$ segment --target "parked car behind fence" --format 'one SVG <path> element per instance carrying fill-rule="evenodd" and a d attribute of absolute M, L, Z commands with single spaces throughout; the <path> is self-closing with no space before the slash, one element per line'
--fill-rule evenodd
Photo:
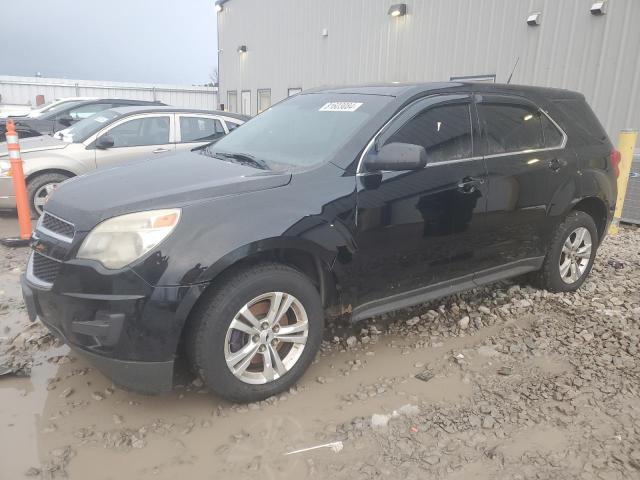
<path fill-rule="evenodd" d="M 88 100 L 62 101 L 42 112 L 33 116 L 22 116 L 13 118 L 19 138 L 23 139 L 48 134 L 52 134 L 60 130 L 67 128 L 75 123 L 103 110 L 123 106 L 142 106 L 165 105 L 160 102 L 124 99 L 95 99 Z M 0 119 L 0 142 L 4 142 L 6 138 L 6 119 Z"/>
<path fill-rule="evenodd" d="M 102 111 L 56 134 L 29 138 L 20 142 L 30 206 L 34 217 L 39 216 L 50 193 L 62 182 L 73 176 L 81 175 L 99 168 L 107 167 L 134 160 L 141 157 L 173 151 L 194 148 L 216 140 L 246 121 L 248 117 L 225 112 L 194 110 L 163 106 L 126 106 Z M 5 144 L 0 146 L 0 208 L 13 208 L 15 204 L 12 181 L 9 172 L 8 152 Z"/>

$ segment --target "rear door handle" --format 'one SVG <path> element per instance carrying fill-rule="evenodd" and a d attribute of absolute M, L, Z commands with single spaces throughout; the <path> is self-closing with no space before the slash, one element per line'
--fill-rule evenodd
<path fill-rule="evenodd" d="M 152 151 L 152 153 L 161 153 L 170 151 L 170 149 L 168 148 L 161 147 Z"/>
<path fill-rule="evenodd" d="M 554 159 L 549 160 L 548 165 L 549 169 L 550 169 L 555 172 L 559 171 L 562 168 L 568 164 L 565 160 L 560 160 L 556 158 L 552 158 Z"/>
<path fill-rule="evenodd" d="M 457 186 L 458 190 L 464 193 L 471 193 L 475 191 L 478 186 L 484 184 L 485 179 L 474 177 L 465 177 L 459 182 Z"/>

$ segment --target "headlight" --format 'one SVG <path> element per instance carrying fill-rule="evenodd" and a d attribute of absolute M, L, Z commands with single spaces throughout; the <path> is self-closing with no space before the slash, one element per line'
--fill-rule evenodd
<path fill-rule="evenodd" d="M 164 209 L 162 210 L 146 211 L 123 215 L 106 220 L 94 228 L 84 240 L 77 254 L 77 258 L 92 259 L 100 262 L 108 269 L 119 269 L 131 263 L 145 254 L 162 242 L 173 230 L 179 221 L 181 209 Z"/>
<path fill-rule="evenodd" d="M 0 160 L 0 176 L 5 177 L 11 176 L 10 175 L 11 165 L 9 160 Z"/>

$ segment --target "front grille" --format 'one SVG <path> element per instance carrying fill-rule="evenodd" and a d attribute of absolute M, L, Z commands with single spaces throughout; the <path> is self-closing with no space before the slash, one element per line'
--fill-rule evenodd
<path fill-rule="evenodd" d="M 57 234 L 71 239 L 74 235 L 74 225 L 56 217 L 45 212 L 43 215 L 41 226 L 46 229 Z"/>
<path fill-rule="evenodd" d="M 49 283 L 53 283 L 56 277 L 61 264 L 57 261 L 49 258 L 34 251 L 33 258 L 33 275 L 41 281 Z"/>

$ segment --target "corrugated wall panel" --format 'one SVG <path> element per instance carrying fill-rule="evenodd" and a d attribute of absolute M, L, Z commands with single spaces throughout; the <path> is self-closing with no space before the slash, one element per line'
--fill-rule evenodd
<path fill-rule="evenodd" d="M 218 107 L 217 89 L 210 87 L 114 82 L 32 77 L 0 76 L 0 95 L 3 104 L 35 104 L 35 97 L 40 94 L 44 95 L 47 102 L 58 98 L 78 96 L 110 98 L 121 98 L 141 100 L 157 100 L 174 106 L 188 108 L 199 108 L 212 110 Z"/>
<path fill-rule="evenodd" d="M 288 88 L 351 83 L 402 81 L 428 81 L 447 80 L 452 76 L 495 74 L 499 82 L 506 81 L 516 61 L 520 57 L 512 82 L 572 89 L 584 93 L 613 139 L 621 128 L 640 128 L 640 4 L 639 0 L 609 0 L 606 16 L 590 15 L 591 0 L 408 0 L 408 15 L 398 18 L 388 17 L 387 11 L 393 0 L 229 0 L 218 17 L 220 48 L 219 62 L 221 101 L 226 104 L 228 90 L 250 90 L 252 113 L 257 111 L 257 88 L 271 88 L 273 103 L 286 97 Z M 542 11 L 542 25 L 530 28 L 525 21 L 528 13 Z M 238 45 L 247 45 L 248 53 L 238 54 Z M 329 35 L 324 38 L 319 32 L 327 27 Z"/>

